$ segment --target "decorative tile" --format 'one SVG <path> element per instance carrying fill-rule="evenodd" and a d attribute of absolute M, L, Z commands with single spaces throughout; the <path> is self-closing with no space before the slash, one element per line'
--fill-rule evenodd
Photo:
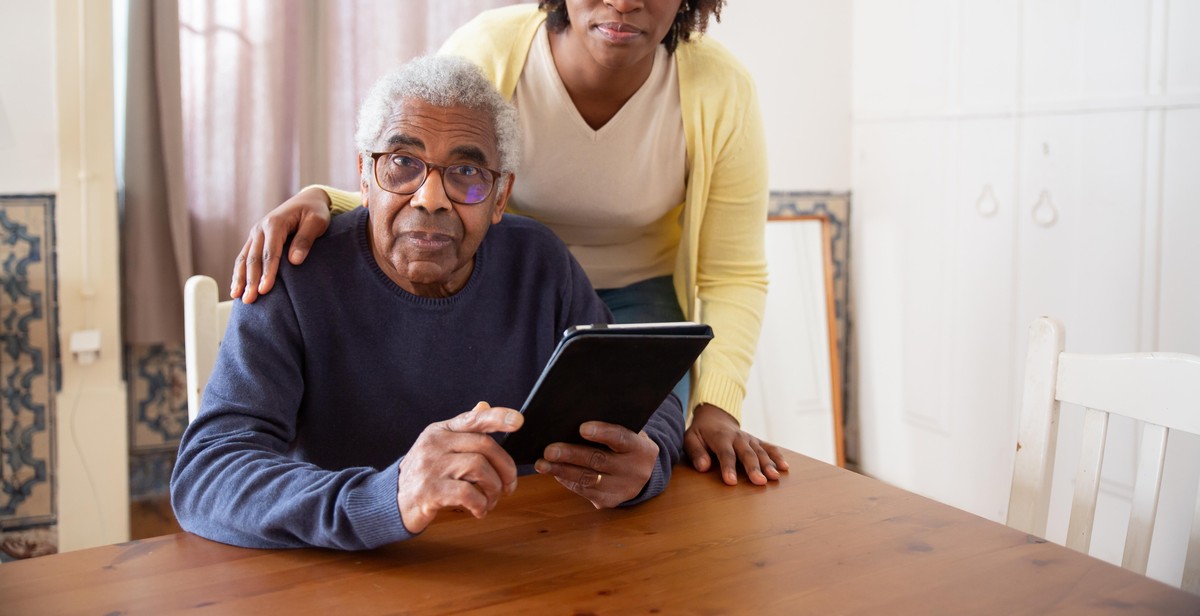
<path fill-rule="evenodd" d="M 132 501 L 139 501 L 151 497 L 163 496 L 169 494 L 169 483 L 177 453 L 174 448 L 170 450 L 131 452 L 129 460 L 130 474 L 130 495 Z"/>
<path fill-rule="evenodd" d="M 54 396 L 58 381 L 58 348 L 56 316 L 53 221 L 54 197 L 47 195 L 0 196 L 0 551 L 12 558 L 56 551 L 54 447 Z"/>
<path fill-rule="evenodd" d="M 129 408 L 130 444 L 131 453 L 152 450 L 176 450 L 181 436 L 187 424 L 186 369 L 182 342 L 165 344 L 127 346 L 125 350 Z"/>
<path fill-rule="evenodd" d="M 135 502 L 146 498 L 166 495 L 169 491 L 169 481 L 181 436 L 187 424 L 186 373 L 183 343 L 128 345 L 125 350 L 125 366 L 128 391 L 130 443 L 129 463 L 131 499 Z"/>

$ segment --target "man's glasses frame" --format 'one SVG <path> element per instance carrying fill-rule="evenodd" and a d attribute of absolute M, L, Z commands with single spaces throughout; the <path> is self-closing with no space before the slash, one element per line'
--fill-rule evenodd
<path fill-rule="evenodd" d="M 365 153 L 372 159 L 372 171 L 377 185 L 384 191 L 403 196 L 409 196 L 418 192 L 428 179 L 431 170 L 436 170 L 440 172 L 443 190 L 448 198 L 453 202 L 464 205 L 475 205 L 485 202 L 494 192 L 498 180 L 502 175 L 500 171 L 469 163 L 457 163 L 446 165 L 434 164 L 408 153 L 392 151 L 394 152 L 369 152 Z M 380 157 L 399 156 L 421 164 L 422 168 L 420 179 L 410 191 L 397 190 L 380 179 Z M 452 182 L 447 182 L 447 175 L 452 175 L 451 170 L 457 167 L 478 170 L 487 183 L 487 191 L 480 198 L 473 200 L 454 187 L 458 186 Z"/>

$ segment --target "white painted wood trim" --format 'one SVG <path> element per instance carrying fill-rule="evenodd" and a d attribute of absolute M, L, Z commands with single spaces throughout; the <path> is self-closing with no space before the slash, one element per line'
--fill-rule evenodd
<path fill-rule="evenodd" d="M 185 361 L 188 391 L 188 412 L 189 422 L 194 420 L 199 410 L 203 391 L 211 375 L 221 340 L 227 325 L 233 301 L 219 302 L 216 281 L 206 276 L 193 276 L 185 282 L 184 299 Z"/>
<path fill-rule="evenodd" d="M 1152 537 L 1155 525 L 1155 516 L 1158 509 L 1165 460 L 1168 430 L 1160 426 L 1145 423 L 1142 428 L 1131 509 L 1122 562 L 1123 567 L 1144 575 L 1148 564 Z"/>
<path fill-rule="evenodd" d="M 1078 469 L 1076 473 L 1066 542 L 1067 546 L 1085 553 L 1089 552 L 1095 511 L 1098 498 L 1109 414 L 1088 408 L 1085 414 L 1082 436 L 1083 443 Z"/>
<path fill-rule="evenodd" d="M 1200 399 L 1200 357 L 1173 353 L 1144 353 L 1113 355 L 1088 355 L 1062 353 L 1058 367 L 1058 382 L 1056 395 L 1059 400 L 1090 408 L 1099 408 L 1134 419 L 1200 435 L 1200 412 L 1195 401 Z"/>
<path fill-rule="evenodd" d="M 1025 385 L 1022 401 L 1021 421 L 1016 448 L 1013 477 L 1007 520 L 1008 525 L 1039 537 L 1045 537 L 1060 407 L 1054 396 L 1054 385 L 1048 375 L 1056 374 L 1059 355 L 1064 347 L 1065 337 L 1061 323 L 1044 317 L 1030 325 L 1029 344 L 1026 358 Z"/>

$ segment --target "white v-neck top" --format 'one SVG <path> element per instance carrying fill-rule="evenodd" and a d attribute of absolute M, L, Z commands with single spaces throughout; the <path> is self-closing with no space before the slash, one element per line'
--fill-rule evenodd
<path fill-rule="evenodd" d="M 535 36 L 513 97 L 522 125 L 522 163 L 513 189 L 512 204 L 521 212 L 546 224 L 566 243 L 596 288 L 618 288 L 654 277 L 673 274 L 681 230 L 680 215 L 685 197 L 687 170 L 686 143 L 682 119 L 676 65 L 663 46 L 658 46 L 649 79 L 602 128 L 594 131 L 577 111 L 556 69 L 544 24 Z"/>

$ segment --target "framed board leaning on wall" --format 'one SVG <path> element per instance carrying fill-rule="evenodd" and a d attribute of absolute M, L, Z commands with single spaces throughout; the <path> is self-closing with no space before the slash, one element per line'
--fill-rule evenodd
<path fill-rule="evenodd" d="M 766 249 L 770 284 L 762 332 L 750 374 L 742 421 L 744 429 L 774 443 L 831 464 L 845 466 L 840 365 L 838 359 L 830 226 L 827 217 L 820 215 L 784 215 L 770 217 L 766 232 Z"/>

